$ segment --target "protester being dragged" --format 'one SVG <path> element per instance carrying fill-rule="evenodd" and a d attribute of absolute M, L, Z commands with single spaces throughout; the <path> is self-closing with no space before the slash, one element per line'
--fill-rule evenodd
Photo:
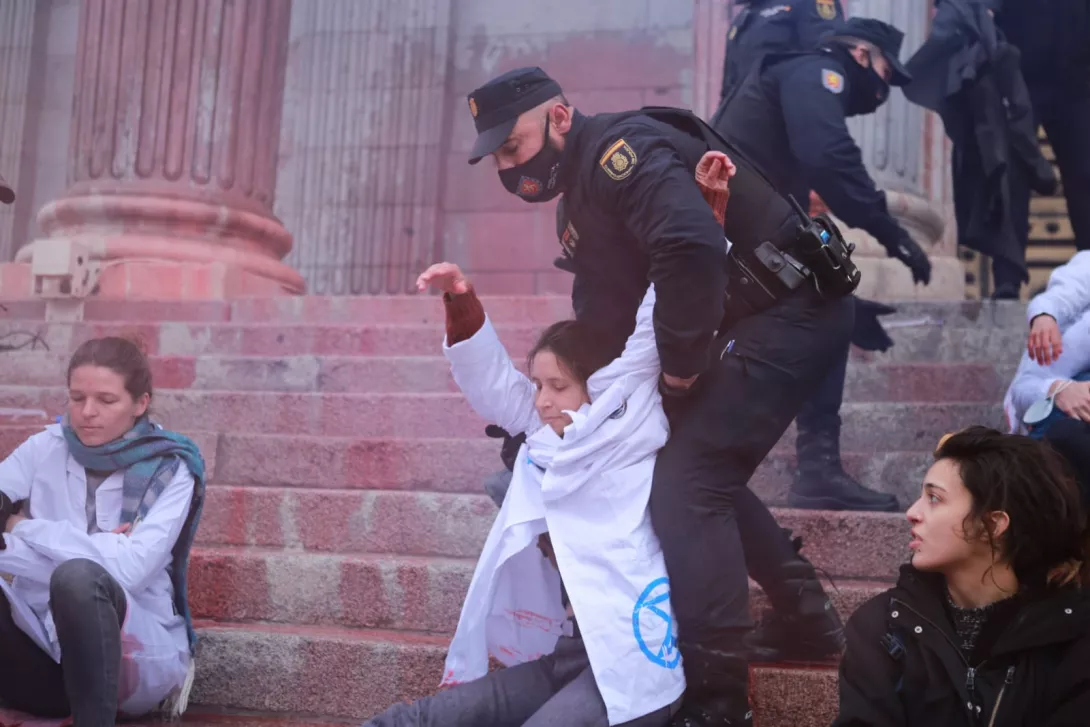
<path fill-rule="evenodd" d="M 1047 288 L 1030 302 L 1028 309 L 1030 328 L 1027 348 L 1005 398 L 1004 405 L 1011 430 L 1047 440 L 1067 458 L 1076 471 L 1086 504 L 1090 505 L 1090 251 L 1082 251 L 1052 273 Z"/>
<path fill-rule="evenodd" d="M 67 373 L 68 405 L 64 420 L 29 438 L 0 464 L 0 572 L 15 578 L 0 581 L 0 700 L 7 707 L 49 719 L 71 716 L 76 727 L 112 727 L 120 715 L 140 717 L 161 706 L 175 717 L 184 711 L 194 668 L 192 652 L 195 642 L 186 595 L 186 567 L 203 500 L 204 463 L 195 444 L 186 437 L 157 427 L 149 418 L 153 381 L 147 358 L 134 343 L 120 338 L 99 338 L 83 343 L 71 357 Z"/>
<path fill-rule="evenodd" d="M 928 39 L 906 64 L 914 80 L 904 89 L 908 100 L 939 113 L 953 146 L 952 167 L 955 208 L 959 244 L 993 257 L 994 298 L 1017 299 L 1021 284 L 1028 279 L 1025 262 L 1029 189 L 1048 195 L 1056 188 L 1055 174 L 1038 146 L 1032 103 L 1020 67 L 1020 52 L 999 33 L 988 4 L 979 0 L 941 0 L 937 8 Z"/>
<path fill-rule="evenodd" d="M 1087 724 L 1090 707 L 1090 595 L 1087 591 L 1087 531 L 1077 489 L 1062 459 L 1044 443 L 976 425 L 943 439 L 916 502 L 909 510 L 911 564 L 902 567 L 897 586 L 865 603 L 848 621 L 847 650 L 840 667 L 838 727 L 1075 727 Z"/>
<path fill-rule="evenodd" d="M 443 684 L 452 688 L 410 704 L 398 704 L 366 723 L 370 727 L 409 727 L 441 724 L 450 727 L 566 727 L 570 725 L 619 725 L 665 727 L 679 706 L 685 683 L 670 602 L 670 588 L 661 548 L 651 526 L 648 505 L 657 451 L 665 444 L 669 431 L 658 388 L 660 367 L 652 319 L 655 302 L 654 287 L 649 288 L 637 312 L 635 331 L 616 360 L 589 328 L 571 319 L 548 327 L 528 356 L 529 377 L 516 370 L 466 277 L 455 264 L 438 263 L 419 276 L 418 287 L 442 290 L 447 314 L 447 337 L 443 348 L 456 382 L 479 415 L 514 435 L 527 434 L 514 462 L 514 475 L 475 570 L 445 665 Z M 509 667 L 489 673 L 490 656 Z"/>

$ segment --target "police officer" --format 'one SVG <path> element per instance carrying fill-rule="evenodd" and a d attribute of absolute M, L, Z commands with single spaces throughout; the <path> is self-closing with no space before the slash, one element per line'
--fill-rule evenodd
<path fill-rule="evenodd" d="M 785 3 L 774 0 L 748 0 L 740 3 L 743 7 L 731 24 L 727 37 L 720 102 L 724 100 L 734 88 L 740 84 L 753 66 L 769 53 L 809 49 L 817 46 L 819 39 L 845 18 L 841 0 L 803 0 L 799 2 Z"/>
<path fill-rule="evenodd" d="M 671 596 L 689 690 L 676 725 L 747 725 L 752 721 L 747 699 L 748 665 L 744 637 L 750 630 L 748 586 L 734 499 L 751 496 L 746 483 L 847 343 L 852 327 L 854 306 L 847 294 L 859 279 L 834 228 L 799 214 L 747 162 L 738 163 L 725 224 L 719 224 L 695 181 L 695 168 L 707 150 L 734 151 L 691 112 L 661 108 L 586 117 L 567 104 L 557 83 L 539 69 L 519 69 L 496 78 L 470 94 L 467 102 L 478 132 L 470 163 L 492 155 L 504 188 L 529 202 L 545 202 L 563 193 L 570 227 L 574 312 L 619 354 L 634 328 L 636 310 L 649 282 L 656 285 L 655 331 L 663 370 L 660 384 L 673 435 L 658 456 L 650 508 L 671 579 Z M 780 572 L 759 579 L 778 611 L 792 611 L 793 637 L 836 649 L 842 642 L 842 626 L 811 566 L 802 560 L 762 504 L 763 517 L 750 513 L 747 526 L 761 529 L 763 563 Z M 827 244 L 839 264 L 827 265 L 821 246 Z"/>
<path fill-rule="evenodd" d="M 930 282 L 930 263 L 920 247 L 890 215 L 884 194 L 878 190 L 865 169 L 860 151 L 847 129 L 846 117 L 874 112 L 888 97 L 891 84 L 902 85 L 910 79 L 897 57 L 903 36 L 897 28 L 872 18 L 851 18 L 816 51 L 767 55 L 713 117 L 714 128 L 764 170 L 781 193 L 805 200 L 812 187 L 835 214 L 848 224 L 866 230 L 912 270 L 915 282 Z M 841 405 L 849 350 L 845 345 L 831 374 L 799 413 L 797 451 L 800 467 L 789 497 L 791 506 L 807 508 L 894 511 L 898 509 L 896 497 L 867 489 L 843 472 L 839 451 Z"/>

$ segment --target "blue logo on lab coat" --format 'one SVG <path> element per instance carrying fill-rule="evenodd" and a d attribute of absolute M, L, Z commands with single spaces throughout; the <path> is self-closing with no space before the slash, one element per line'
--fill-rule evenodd
<path fill-rule="evenodd" d="M 675 669 L 679 665 L 681 656 L 677 643 L 676 629 L 670 607 L 670 592 L 668 579 L 664 577 L 651 582 L 637 600 L 633 613 L 633 627 L 636 641 L 644 655 L 653 663 L 668 669 Z"/>

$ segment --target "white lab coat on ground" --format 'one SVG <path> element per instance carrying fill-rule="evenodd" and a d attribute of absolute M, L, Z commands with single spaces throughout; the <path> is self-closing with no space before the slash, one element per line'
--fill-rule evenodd
<path fill-rule="evenodd" d="M 122 631 L 122 659 L 119 706 L 124 714 L 141 715 L 153 709 L 184 683 L 191 657 L 184 618 L 174 613 L 172 584 L 168 571 L 172 550 L 188 514 L 194 490 L 194 479 L 184 463 L 145 517 L 126 536 L 110 532 L 120 526 L 124 472 L 114 473 L 99 486 L 95 494 L 97 525 L 103 532 L 89 535 L 86 511 L 86 472 L 70 454 L 59 424 L 29 438 L 0 464 L 0 488 L 12 501 L 29 500 L 29 518 L 4 535 L 6 550 L 0 550 L 0 572 L 15 576 L 11 584 L 0 580 L 0 588 L 11 604 L 14 621 L 45 651 L 59 662 L 61 654 L 49 603 L 49 581 L 56 566 L 70 559 L 84 558 L 101 565 L 123 588 L 127 598 L 127 612 Z"/>
<path fill-rule="evenodd" d="M 1030 359 L 1028 352 L 1023 352 L 1021 361 L 1004 400 L 1004 406 L 1011 432 L 1026 432 L 1022 417 L 1032 404 L 1047 397 L 1050 387 L 1058 380 L 1071 378 L 1090 369 L 1090 251 L 1082 251 L 1075 254 L 1067 264 L 1054 270 L 1045 291 L 1032 299 L 1027 310 L 1027 317 L 1030 322 L 1039 315 L 1048 314 L 1055 318 L 1063 338 L 1063 354 L 1050 365 L 1043 366 Z"/>
<path fill-rule="evenodd" d="M 660 367 L 652 321 L 654 290 L 650 288 L 637 314 L 636 328 L 621 357 L 591 376 L 587 389 L 592 402 L 573 413 L 562 439 L 539 419 L 534 408 L 535 386 L 514 367 L 489 320 L 472 338 L 444 348 L 456 382 L 479 415 L 513 433 L 528 432 L 506 497 L 480 557 L 447 658 L 444 685 L 474 680 L 487 674 L 489 654 L 508 665 L 529 661 L 551 652 L 567 625 L 557 574 L 535 545 L 538 535 L 548 533 L 611 726 L 627 722 L 674 703 L 685 689 L 663 556 L 649 519 L 648 506 L 656 452 L 667 442 L 668 427 L 657 388 Z"/>

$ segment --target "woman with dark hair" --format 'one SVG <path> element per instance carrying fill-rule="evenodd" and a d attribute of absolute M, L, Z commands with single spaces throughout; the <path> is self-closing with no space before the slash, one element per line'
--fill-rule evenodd
<path fill-rule="evenodd" d="M 602 352 L 599 338 L 577 321 L 562 321 L 547 328 L 529 353 L 526 376 L 515 368 L 468 281 L 455 264 L 439 263 L 420 275 L 419 288 L 436 287 L 444 293 L 448 329 L 444 349 L 456 382 L 477 414 L 513 434 L 527 433 L 516 459 L 512 482 L 480 556 L 447 657 L 442 684 L 451 688 L 410 704 L 398 704 L 367 722 L 368 727 L 601 727 L 624 724 L 633 727 L 664 727 L 678 707 L 686 684 L 676 643 L 664 560 L 647 509 L 656 454 L 669 434 L 657 386 L 660 368 L 653 327 L 654 289 L 650 287 L 637 314 L 635 331 L 617 360 Z M 490 657 L 509 668 L 489 672 Z"/>
<path fill-rule="evenodd" d="M 0 466 L 0 571 L 15 578 L 9 583 L 0 579 L 0 703 L 43 718 L 71 717 L 76 727 L 114 726 L 118 715 L 143 716 L 159 706 L 176 715 L 184 711 L 193 674 L 192 647 L 195 642 L 187 604 L 185 586 L 186 565 L 203 497 L 203 461 L 193 441 L 152 424 L 148 412 L 153 393 L 150 366 L 139 346 L 120 338 L 99 338 L 82 344 L 70 360 L 67 377 L 68 405 L 64 419 L 24 442 Z"/>
<path fill-rule="evenodd" d="M 903 566 L 897 586 L 863 605 L 847 623 L 847 651 L 840 667 L 840 711 L 834 727 L 1073 727 L 1087 725 L 1090 712 L 1090 597 L 1087 592 L 1086 520 L 1077 489 L 1062 458 L 1043 442 L 977 426 L 949 436 L 940 443 L 917 502 L 909 509 L 911 564 Z"/>

